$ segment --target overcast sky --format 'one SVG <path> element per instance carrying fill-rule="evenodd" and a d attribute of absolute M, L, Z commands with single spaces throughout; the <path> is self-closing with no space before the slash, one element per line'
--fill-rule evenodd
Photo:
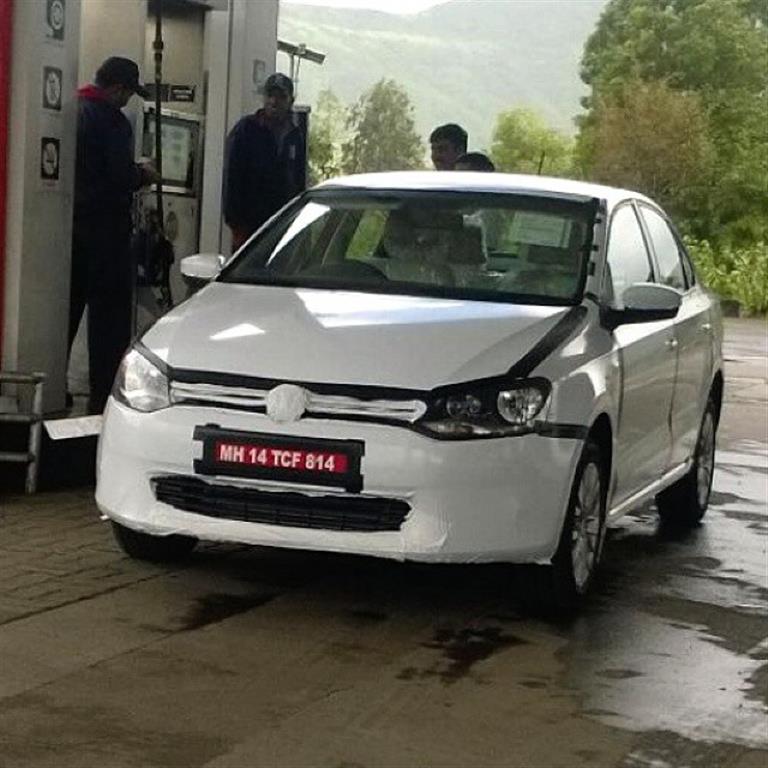
<path fill-rule="evenodd" d="M 447 0 L 282 0 L 283 3 L 297 3 L 307 5 L 314 5 L 353 8 L 363 8 L 372 9 L 394 13 L 415 13 L 440 4 Z"/>

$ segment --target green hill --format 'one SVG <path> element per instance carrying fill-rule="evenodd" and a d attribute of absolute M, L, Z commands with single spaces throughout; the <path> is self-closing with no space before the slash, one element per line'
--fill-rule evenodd
<path fill-rule="evenodd" d="M 572 133 L 574 116 L 579 113 L 579 99 L 587 92 L 578 75 L 581 51 L 608 0 L 454 0 L 416 15 L 398 15 L 369 11 L 281 4 L 279 38 L 324 52 L 328 58 L 322 67 L 304 61 L 300 70 L 299 103 L 312 104 L 321 89 L 331 87 L 344 102 L 352 103 L 365 90 L 384 76 L 403 84 L 414 103 L 418 130 L 426 137 L 433 126 L 446 122 L 460 122 L 470 133 L 471 148 L 488 147 L 496 115 L 502 110 L 525 105 L 537 109 L 555 127 Z M 281 53 L 277 64 L 287 71 L 287 58 Z"/>

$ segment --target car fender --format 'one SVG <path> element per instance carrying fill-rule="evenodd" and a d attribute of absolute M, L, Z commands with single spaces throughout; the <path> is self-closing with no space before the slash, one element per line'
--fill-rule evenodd
<path fill-rule="evenodd" d="M 556 351 L 536 369 L 535 373 L 549 379 L 552 385 L 550 400 L 543 414 L 543 425 L 553 436 L 562 435 L 572 453 L 569 465 L 569 487 L 572 487 L 585 440 L 600 416 L 605 414 L 610 421 L 612 438 L 611 453 L 615 453 L 616 428 L 621 404 L 621 359 L 612 336 L 596 322 L 597 307 L 590 312 L 583 328 Z M 568 501 L 567 497 L 560 512 L 562 522 L 565 518 Z M 608 489 L 608 498 L 610 501 L 613 484 L 613 470 Z M 574 438 L 580 442 L 574 447 Z"/>
<path fill-rule="evenodd" d="M 620 407 L 621 377 L 621 358 L 612 335 L 600 326 L 598 306 L 586 302 L 587 312 L 585 321 L 578 331 L 539 365 L 532 373 L 550 380 L 552 387 L 552 394 L 544 418 L 548 422 L 558 424 L 571 424 L 589 428 L 601 412 L 607 412 L 613 421 Z"/>

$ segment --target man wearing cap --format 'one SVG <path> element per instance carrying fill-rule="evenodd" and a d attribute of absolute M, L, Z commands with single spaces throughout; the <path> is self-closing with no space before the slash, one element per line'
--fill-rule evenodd
<path fill-rule="evenodd" d="M 88 336 L 90 395 L 89 412 L 100 413 L 106 404 L 121 358 L 131 339 L 131 304 L 132 296 L 130 250 L 132 196 L 136 190 L 157 180 L 155 168 L 134 163 L 134 143 L 131 125 L 121 110 L 135 93 L 145 98 L 148 94 L 139 81 L 139 71 L 135 62 L 121 57 L 110 57 L 98 68 L 94 83 L 79 89 L 74 213 L 73 226 L 69 345 L 70 351 L 85 307 L 88 306 Z"/>
<path fill-rule="evenodd" d="M 227 138 L 224 187 L 225 221 L 232 231 L 233 249 L 237 249 L 274 213 L 306 187 L 304 139 L 293 118 L 292 111 L 294 88 L 292 80 L 284 74 L 276 73 L 266 79 L 264 106 L 254 114 L 246 116 L 235 125 Z"/>

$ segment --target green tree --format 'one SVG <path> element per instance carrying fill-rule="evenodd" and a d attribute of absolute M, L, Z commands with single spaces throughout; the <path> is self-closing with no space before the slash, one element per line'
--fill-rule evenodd
<path fill-rule="evenodd" d="M 768 48 L 768 4 L 763 0 L 610 0 L 584 51 L 581 75 L 593 92 L 584 102 L 588 110 L 581 123 L 580 158 L 587 174 L 600 153 L 589 149 L 599 146 L 595 140 L 596 122 L 605 100 L 625 98 L 627 89 L 637 82 L 662 83 L 681 94 L 696 93 L 706 118 L 713 159 L 709 189 L 697 220 L 689 222 L 696 236 L 749 243 L 760 237 L 761 223 L 768 212 L 768 68 L 765 61 Z M 698 187 L 707 183 L 703 172 Z M 660 121 L 659 130 L 666 130 Z"/>
<path fill-rule="evenodd" d="M 569 176 L 572 169 L 573 140 L 549 127 L 540 115 L 531 109 L 517 108 L 499 114 L 497 118 L 492 141 L 491 155 L 499 171 L 519 173 L 538 173 L 555 176 Z"/>
<path fill-rule="evenodd" d="M 588 149 L 582 146 L 582 151 L 589 151 L 590 178 L 607 184 L 634 189 L 651 196 L 678 218 L 694 222 L 706 211 L 701 208 L 712 183 L 713 154 L 707 118 L 698 95 L 694 93 L 681 93 L 660 82 L 643 83 L 635 81 L 627 84 L 622 91 L 612 92 L 595 105 L 593 126 L 590 135 L 592 142 Z"/>
<path fill-rule="evenodd" d="M 756 94 L 764 91 L 768 78 L 766 63 L 766 27 L 761 20 L 760 4 L 752 0 L 611 0 L 606 7 L 595 31 L 586 43 L 581 69 L 583 81 L 598 91 L 619 87 L 629 80 L 665 80 L 674 89 L 699 91 L 705 99 L 718 99 L 720 91 L 747 90 Z M 763 16 L 767 4 L 763 1 Z"/>
<path fill-rule="evenodd" d="M 332 90 L 327 89 L 320 92 L 310 118 L 310 123 L 308 147 L 310 181 L 313 185 L 341 173 L 341 148 L 345 138 L 346 108 Z"/>
<path fill-rule="evenodd" d="M 347 128 L 351 138 L 342 145 L 342 169 L 347 173 L 418 169 L 424 166 L 424 147 L 415 127 L 412 104 L 405 90 L 393 80 L 382 79 L 363 95 L 350 109 L 347 120 Z"/>

